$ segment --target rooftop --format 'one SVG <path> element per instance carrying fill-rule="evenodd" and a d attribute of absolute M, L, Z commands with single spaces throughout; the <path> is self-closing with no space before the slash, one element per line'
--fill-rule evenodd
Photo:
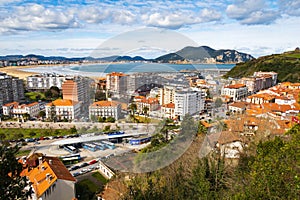
<path fill-rule="evenodd" d="M 46 105 L 49 106 L 53 106 L 51 105 L 58 106 L 73 106 L 79 103 L 77 101 L 73 101 L 68 99 L 58 99 L 56 100 L 51 102 Z"/>
<path fill-rule="evenodd" d="M 114 101 L 97 101 L 99 102 L 95 102 L 90 106 L 95 107 L 115 107 L 119 105 L 119 103 Z"/>
<path fill-rule="evenodd" d="M 233 85 L 228 85 L 223 87 L 226 88 L 233 89 L 237 89 L 242 88 L 247 86 L 244 84 L 235 84 Z"/>

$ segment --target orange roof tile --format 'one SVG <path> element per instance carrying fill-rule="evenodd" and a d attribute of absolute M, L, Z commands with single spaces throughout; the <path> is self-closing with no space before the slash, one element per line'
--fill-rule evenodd
<path fill-rule="evenodd" d="M 97 101 L 99 102 L 95 102 L 90 106 L 95 107 L 115 107 L 120 104 L 114 101 Z"/>
<path fill-rule="evenodd" d="M 241 108 L 246 108 L 248 104 L 249 103 L 243 102 L 235 102 L 229 105 L 229 106 Z"/>
<path fill-rule="evenodd" d="M 223 88 L 225 88 L 236 89 L 244 87 L 246 87 L 246 85 L 244 84 L 235 84 L 233 85 L 228 85 Z"/>
<path fill-rule="evenodd" d="M 23 176 L 27 176 L 31 183 L 35 193 L 38 198 L 42 196 L 52 184 L 56 182 L 57 178 L 58 179 L 76 182 L 76 180 L 70 173 L 66 167 L 64 165 L 58 158 L 54 157 L 42 157 L 42 163 L 38 165 L 35 168 L 33 165 L 33 169 L 28 169 L 30 168 L 30 164 L 29 159 L 33 159 L 35 160 L 42 156 L 39 155 L 41 154 L 33 154 L 31 157 L 27 158 L 26 165 L 27 163 L 27 168 L 24 169 L 21 174 Z"/>
<path fill-rule="evenodd" d="M 46 105 L 49 106 L 53 106 L 51 105 L 58 106 L 73 106 L 77 104 L 78 102 L 67 99 L 58 99 L 56 100 L 51 102 Z"/>
<path fill-rule="evenodd" d="M 175 104 L 173 103 L 167 103 L 169 104 L 164 104 L 163 107 L 168 108 L 175 108 Z"/>
<path fill-rule="evenodd" d="M 113 72 L 109 74 L 106 75 L 109 76 L 128 76 L 126 74 L 119 72 Z"/>
<path fill-rule="evenodd" d="M 225 131 L 221 132 L 221 133 L 218 139 L 218 143 L 222 145 L 223 144 L 225 144 L 237 141 L 241 141 L 241 139 L 235 134 L 229 131 Z"/>
<path fill-rule="evenodd" d="M 2 106 L 8 107 L 13 106 L 18 106 L 20 104 L 17 102 L 10 102 L 12 103 L 8 103 Z"/>

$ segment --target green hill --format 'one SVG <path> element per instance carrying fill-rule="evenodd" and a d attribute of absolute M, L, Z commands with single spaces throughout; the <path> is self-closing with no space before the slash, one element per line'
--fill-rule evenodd
<path fill-rule="evenodd" d="M 294 82 L 300 82 L 300 51 L 298 47 L 295 51 L 286 52 L 281 54 L 275 54 L 261 57 L 243 63 L 239 63 L 227 73 L 224 77 L 226 78 L 230 77 L 235 78 L 239 78 L 253 75 L 254 71 L 273 71 L 278 73 L 278 81 L 281 82 L 287 81 Z"/>

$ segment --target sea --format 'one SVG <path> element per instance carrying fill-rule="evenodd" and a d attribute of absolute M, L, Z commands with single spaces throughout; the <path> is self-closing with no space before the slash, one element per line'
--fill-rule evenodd
<path fill-rule="evenodd" d="M 71 75 L 96 76 L 103 76 L 108 73 L 115 72 L 120 72 L 130 74 L 130 73 L 145 72 L 177 72 L 185 70 L 229 70 L 235 66 L 235 64 L 174 64 L 156 63 L 152 63 L 136 62 L 134 63 L 120 63 L 98 64 L 100 63 L 94 64 L 66 65 L 48 66 L 23 69 L 21 70 L 25 71 L 39 73 L 53 73 L 67 75 Z"/>

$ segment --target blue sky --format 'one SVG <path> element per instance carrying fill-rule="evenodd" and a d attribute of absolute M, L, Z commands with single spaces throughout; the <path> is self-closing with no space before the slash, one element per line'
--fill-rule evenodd
<path fill-rule="evenodd" d="M 46 0 L 41 2 L 36 0 L 0 0 L 0 55 L 13 54 L 25 54 L 60 55 L 69 57 L 78 56 L 88 56 L 92 54 L 93 50 L 103 43 L 125 32 L 138 30 L 142 28 L 157 28 L 169 30 L 185 36 L 194 41 L 196 45 L 206 45 L 216 49 L 234 49 L 257 56 L 291 50 L 300 45 L 300 0 L 215 0 L 193 1 L 148 1 L 134 0 L 118 1 L 78 0 L 56 1 Z M 156 46 L 152 46 L 147 52 L 143 46 L 141 53 L 135 49 L 135 53 L 147 57 L 156 56 L 160 53 L 153 54 L 148 52 Z M 161 53 L 175 51 L 183 45 L 175 46 L 166 47 Z M 106 55 L 115 53 L 108 50 Z M 137 39 L 133 36 L 132 40 Z M 179 42 L 175 40 L 173 43 Z"/>

